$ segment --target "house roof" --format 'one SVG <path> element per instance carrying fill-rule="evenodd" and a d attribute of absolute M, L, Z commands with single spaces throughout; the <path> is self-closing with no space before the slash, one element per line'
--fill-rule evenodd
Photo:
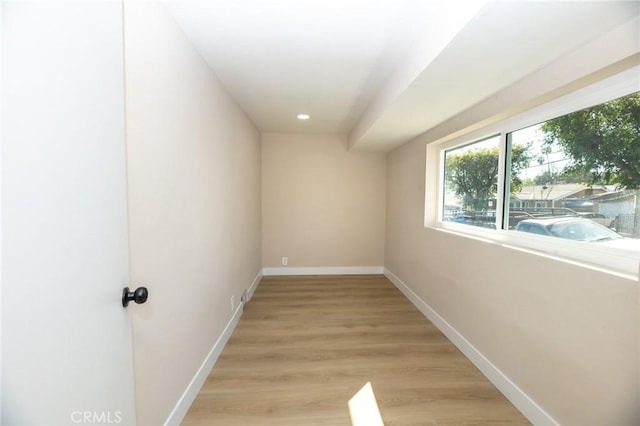
<path fill-rule="evenodd" d="M 511 197 L 521 200 L 551 200 L 555 201 L 568 198 L 588 188 L 588 186 L 581 184 L 557 184 L 555 185 L 543 185 L 523 186 L 520 192 L 511 195 Z M 593 191 L 607 191 L 607 189 L 603 187 L 595 187 Z"/>
<path fill-rule="evenodd" d="M 632 197 L 636 195 L 636 191 L 626 191 L 616 191 L 597 195 L 592 198 L 592 200 L 601 203 L 612 202 L 616 202 L 628 198 Z"/>

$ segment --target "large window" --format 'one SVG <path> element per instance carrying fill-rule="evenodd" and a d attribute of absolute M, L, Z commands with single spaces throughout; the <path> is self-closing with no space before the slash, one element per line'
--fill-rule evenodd
<path fill-rule="evenodd" d="M 586 253 L 608 253 L 618 256 L 635 258 L 635 271 L 633 261 L 623 268 L 626 272 L 637 273 L 640 254 L 640 92 L 635 92 L 542 121 L 527 123 L 526 113 L 512 124 L 506 123 L 493 136 L 469 140 L 457 140 L 438 149 L 441 154 L 440 198 L 438 220 L 444 227 L 485 236 L 497 235 L 511 243 L 519 240 L 550 246 L 555 255 L 558 247 L 568 246 L 569 257 L 582 256 L 571 252 L 574 247 L 584 248 Z M 599 266 L 608 266 L 606 260 L 601 262 Z"/>

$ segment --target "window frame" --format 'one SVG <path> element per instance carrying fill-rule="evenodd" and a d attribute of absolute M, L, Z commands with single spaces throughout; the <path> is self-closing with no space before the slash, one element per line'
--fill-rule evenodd
<path fill-rule="evenodd" d="M 502 228 L 506 187 L 507 157 L 506 159 L 507 135 L 518 130 L 595 105 L 609 101 L 635 92 L 640 91 L 640 66 L 636 66 L 622 72 L 520 113 L 476 130 L 444 138 L 427 144 L 424 226 L 428 228 L 452 233 L 544 256 L 548 256 L 565 261 L 627 277 L 637 280 L 640 273 L 640 252 L 607 247 L 599 247 L 575 241 L 554 238 L 553 244 L 549 244 L 549 237 L 521 232 L 511 231 Z M 445 151 L 471 144 L 492 137 L 499 135 L 499 167 L 495 230 L 458 223 L 442 221 L 441 215 L 444 207 L 444 165 Z"/>

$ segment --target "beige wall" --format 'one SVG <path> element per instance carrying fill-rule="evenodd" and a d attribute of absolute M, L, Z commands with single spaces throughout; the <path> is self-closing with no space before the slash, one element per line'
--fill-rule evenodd
<path fill-rule="evenodd" d="M 126 2 L 125 7 L 125 31 L 130 238 L 131 249 L 132 281 L 135 285 L 146 285 L 150 290 L 149 302 L 131 309 L 134 319 L 134 345 L 138 424 L 163 424 L 232 316 L 230 301 L 232 294 L 238 302 L 242 291 L 249 287 L 261 268 L 260 219 L 260 137 L 257 130 L 223 89 L 214 75 L 163 8 L 151 2 Z"/>
<path fill-rule="evenodd" d="M 288 256 L 290 267 L 383 266 L 384 234 L 386 161 L 384 153 L 358 153 L 347 150 L 345 136 L 327 135 L 262 134 L 263 267 L 281 267 L 281 257 Z"/>
<path fill-rule="evenodd" d="M 567 425 L 640 424 L 639 402 L 639 306 L 638 282 L 543 257 L 456 235 L 424 228 L 425 143 L 418 140 L 407 144 L 389 154 L 388 162 L 385 266 L 458 331 L 491 362 L 557 421 Z"/>

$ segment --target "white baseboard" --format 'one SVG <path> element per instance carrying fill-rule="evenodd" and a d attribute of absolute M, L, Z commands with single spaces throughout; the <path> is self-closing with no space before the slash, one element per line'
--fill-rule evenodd
<path fill-rule="evenodd" d="M 263 270 L 261 269 L 256 276 L 253 281 L 249 288 L 247 290 L 247 301 L 250 301 L 261 280 L 263 276 Z"/>
<path fill-rule="evenodd" d="M 243 303 L 238 305 L 232 317 L 210 351 L 193 378 L 185 390 L 167 419 L 164 424 L 168 426 L 180 425 L 217 360 L 239 321 L 243 311 Z M 262 277 L 262 271 L 259 271 L 247 292 L 249 301 Z"/>
<path fill-rule="evenodd" d="M 384 275 L 463 353 L 509 400 L 525 417 L 535 425 L 559 425 L 556 421 L 494 365 L 461 334 L 416 294 L 394 274 L 384 267 Z"/>
<path fill-rule="evenodd" d="M 380 266 L 367 266 L 365 267 L 275 267 L 263 268 L 263 275 L 266 276 L 291 275 L 373 275 L 379 275 L 384 273 L 384 267 Z"/>

